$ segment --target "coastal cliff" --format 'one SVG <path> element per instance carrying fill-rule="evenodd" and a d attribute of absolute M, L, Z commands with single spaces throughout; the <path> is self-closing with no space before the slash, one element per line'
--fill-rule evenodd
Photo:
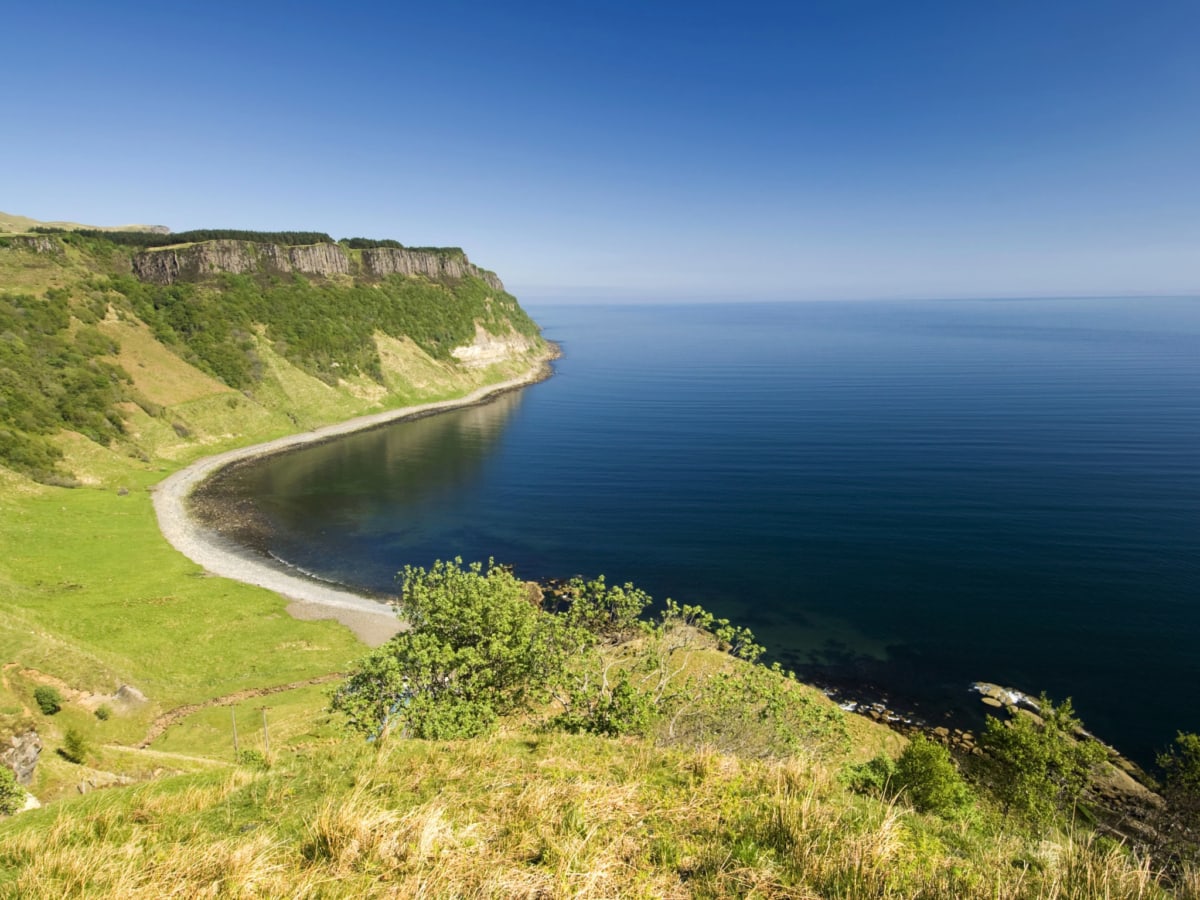
<path fill-rule="evenodd" d="M 219 274 L 299 274 L 324 277 L 353 276 L 369 279 L 381 279 L 391 275 L 420 276 L 436 281 L 459 280 L 469 277 L 479 278 L 495 291 L 504 291 L 503 283 L 496 275 L 473 264 L 461 251 L 449 249 L 416 249 L 385 247 L 355 250 L 333 243 L 292 246 L 236 240 L 213 240 L 184 246 L 149 249 L 136 254 L 132 260 L 133 273 L 142 281 L 162 285 L 203 280 Z"/>

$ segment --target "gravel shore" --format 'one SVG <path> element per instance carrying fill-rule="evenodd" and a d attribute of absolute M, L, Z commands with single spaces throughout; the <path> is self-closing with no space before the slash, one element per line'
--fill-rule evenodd
<path fill-rule="evenodd" d="M 369 646 L 379 646 L 403 627 L 392 606 L 332 585 L 327 585 L 295 574 L 227 541 L 215 532 L 198 524 L 187 513 L 187 498 L 198 485 L 221 468 L 235 462 L 279 452 L 385 424 L 480 403 L 499 394 L 540 381 L 549 375 L 548 361 L 541 360 L 522 375 L 501 383 L 485 386 L 461 398 L 396 409 L 353 419 L 283 438 L 206 457 L 167 477 L 154 487 L 153 502 L 160 529 L 171 545 L 212 574 L 269 589 L 293 601 L 287 611 L 298 619 L 335 619 L 348 627 Z"/>

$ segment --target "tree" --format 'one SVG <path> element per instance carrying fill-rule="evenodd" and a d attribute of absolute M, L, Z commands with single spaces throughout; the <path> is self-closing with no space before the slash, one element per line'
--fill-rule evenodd
<path fill-rule="evenodd" d="M 402 615 L 411 626 L 368 656 L 334 695 L 331 707 L 344 713 L 353 728 L 376 735 L 398 727 L 406 736 L 436 739 L 471 737 L 489 729 L 497 717 L 546 699 L 550 686 L 562 677 L 568 656 L 588 642 L 576 630 L 568 629 L 559 617 L 545 614 L 530 599 L 527 587 L 507 570 L 490 562 L 486 572 L 478 562 L 464 568 L 460 558 L 450 562 L 439 561 L 429 570 L 407 566 L 402 574 Z"/>
<path fill-rule="evenodd" d="M 553 598 L 554 609 L 561 612 L 568 624 L 581 627 L 601 639 L 617 642 L 628 638 L 646 627 L 640 617 L 652 601 L 648 594 L 628 583 L 623 586 L 608 586 L 603 575 L 589 582 L 577 576 L 555 591 Z"/>
<path fill-rule="evenodd" d="M 917 735 L 903 751 L 896 763 L 893 785 L 918 810 L 948 817 L 958 816 L 969 807 L 972 793 L 954 763 L 948 750 L 942 745 L 929 740 L 922 735 Z"/>
<path fill-rule="evenodd" d="M 1107 757 L 1106 751 L 1100 744 L 1084 735 L 1069 698 L 1056 708 L 1046 695 L 1042 694 L 1038 702 L 1038 714 L 1020 710 L 1007 723 L 989 716 L 980 743 L 992 760 L 991 788 L 1007 810 L 1024 814 L 1035 824 L 1044 826 L 1052 820 L 1056 812 L 1064 810 L 1078 799 L 1093 769 Z"/>
<path fill-rule="evenodd" d="M 1170 748 L 1158 756 L 1157 761 L 1164 773 L 1162 793 L 1167 806 L 1160 816 L 1158 830 L 1162 846 L 1177 858 L 1195 858 L 1200 851 L 1200 734 L 1179 732 Z"/>

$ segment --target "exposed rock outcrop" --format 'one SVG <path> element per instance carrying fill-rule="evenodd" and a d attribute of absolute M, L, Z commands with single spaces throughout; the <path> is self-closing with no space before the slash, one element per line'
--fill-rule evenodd
<path fill-rule="evenodd" d="M 480 269 L 470 262 L 465 255 L 418 250 L 387 248 L 377 248 L 362 251 L 363 274 L 372 277 L 384 277 L 391 274 L 412 275 L 422 275 L 435 279 L 459 279 L 469 276 L 479 277 L 497 291 L 503 291 L 504 287 L 499 278 L 492 272 Z"/>
<path fill-rule="evenodd" d="M 147 699 L 142 691 L 131 685 L 126 684 L 122 684 L 113 696 L 113 700 L 120 704 L 128 706 L 135 706 L 147 702 Z"/>
<path fill-rule="evenodd" d="M 5 241 L 9 248 L 29 251 L 42 254 L 55 255 L 61 255 L 63 251 L 61 244 L 47 236 L 41 235 L 18 235 L 16 236 L 6 236 Z"/>
<path fill-rule="evenodd" d="M 504 291 L 503 284 L 495 274 L 474 265 L 459 251 L 450 251 L 380 248 L 359 251 L 360 256 L 340 245 L 327 243 L 299 246 L 292 246 L 231 240 L 214 240 L 186 246 L 147 250 L 133 256 L 133 271 L 140 280 L 160 284 L 170 284 L 180 281 L 197 281 L 219 274 L 299 274 L 320 276 L 357 275 L 376 279 L 395 274 L 410 276 L 419 275 L 435 280 L 455 280 L 470 276 L 480 278 L 497 291 Z"/>
<path fill-rule="evenodd" d="M 41 740 L 36 731 L 30 730 L 13 736 L 0 745 L 0 763 L 13 770 L 19 783 L 26 786 L 32 783 L 34 772 L 43 747 Z"/>
<path fill-rule="evenodd" d="M 527 337 L 515 332 L 505 335 L 493 335 L 477 324 L 475 338 L 472 343 L 454 348 L 451 352 L 453 356 L 469 368 L 481 368 L 491 364 L 504 361 L 532 349 L 533 341 Z"/>
<path fill-rule="evenodd" d="M 289 247 L 230 240 L 214 240 L 184 247 L 145 251 L 133 257 L 133 271 L 140 280 L 161 284 L 169 284 L 179 281 L 196 281 L 218 274 L 285 274 L 294 272 L 326 276 L 350 274 L 349 258 L 343 249 L 331 243 Z"/>

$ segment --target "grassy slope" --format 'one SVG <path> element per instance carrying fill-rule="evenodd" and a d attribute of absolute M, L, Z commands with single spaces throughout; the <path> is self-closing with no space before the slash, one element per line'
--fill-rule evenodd
<path fill-rule="evenodd" d="M 84 486 L 71 490 L 35 484 L 0 467 L 0 653 L 0 737 L 35 723 L 46 745 L 32 790 L 44 801 L 65 795 L 82 779 L 80 771 L 54 754 L 69 726 L 83 732 L 97 749 L 93 763 L 106 770 L 136 775 L 148 769 L 133 753 L 102 749 L 106 744 L 137 744 L 156 715 L 180 705 L 199 703 L 244 689 L 287 684 L 342 670 L 365 649 L 345 628 L 330 621 L 301 622 L 285 614 L 285 601 L 270 592 L 207 575 L 168 545 L 158 531 L 149 491 L 167 473 L 201 456 L 386 408 L 459 395 L 526 370 L 529 358 L 474 371 L 431 358 L 410 342 L 380 337 L 387 389 L 360 377 L 334 388 L 296 368 L 258 339 L 266 374 L 251 398 L 204 374 L 155 339 L 144 324 L 112 312 L 98 327 L 120 345 L 114 360 L 131 375 L 134 392 L 162 408 L 154 417 L 132 403 L 125 405 L 127 438 L 105 448 L 76 434 L 62 433 L 54 439 L 65 454 L 63 464 Z M 51 287 L 66 287 L 82 299 L 92 265 L 73 247 L 60 257 L 0 252 L 0 288 L 39 294 Z M 269 700 L 280 709 L 271 724 L 283 734 L 324 706 L 323 696 L 312 690 Z M 178 753 L 210 752 L 213 743 L 184 726 L 159 738 L 164 747 Z M 62 713 L 49 719 L 37 712 L 31 695 L 38 684 L 55 684 L 68 700 Z M 110 695 L 127 682 L 149 698 L 145 705 L 114 705 Z M 90 711 L 106 701 L 117 713 L 102 723 Z"/>
<path fill-rule="evenodd" d="M 660 749 L 640 742 L 509 730 L 488 740 L 453 743 L 392 741 L 378 748 L 357 743 L 317 741 L 268 770 L 230 769 L 99 794 L 23 817 L 19 827 L 0 827 L 0 897 L 86 896 L 159 897 L 167 884 L 179 896 L 306 897 L 426 896 L 547 897 L 977 897 L 1166 897 L 1146 869 L 1131 865 L 1120 849 L 1080 837 L 1030 843 L 1003 832 L 999 822 L 952 823 L 844 792 L 824 766 L 805 759 L 754 761 L 707 752 Z"/>
<path fill-rule="evenodd" d="M 55 221 L 51 222 L 41 221 L 23 216 L 0 212 L 0 233 L 24 233 L 35 227 L 44 226 L 68 230 L 77 229 L 96 229 L 116 231 L 140 231 L 147 230 L 148 226 L 136 224 L 112 227 L 81 225 L 77 223 Z"/>

